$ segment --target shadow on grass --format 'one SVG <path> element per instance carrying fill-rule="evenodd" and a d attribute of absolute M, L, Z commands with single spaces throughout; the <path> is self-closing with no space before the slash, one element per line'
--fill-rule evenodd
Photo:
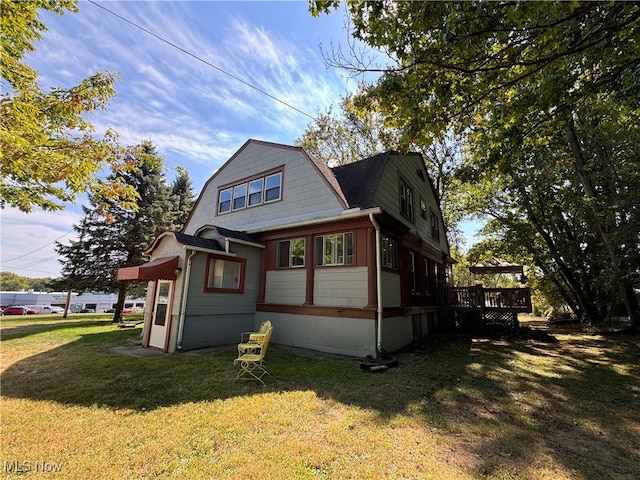
<path fill-rule="evenodd" d="M 2 373 L 2 394 L 6 397 L 53 401 L 65 404 L 145 411 L 183 403 L 207 401 L 269 392 L 314 391 L 320 397 L 377 412 L 381 425 L 399 416 L 412 417 L 437 434 L 464 438 L 464 452 L 474 456 L 476 478 L 513 478 L 509 472 L 545 455 L 582 478 L 635 478 L 635 467 L 640 464 L 640 423 L 637 415 L 639 403 L 638 337 L 609 339 L 597 336 L 570 336 L 557 343 L 526 339 L 473 339 L 463 336 L 435 336 L 399 353 L 400 366 L 378 374 L 360 371 L 358 362 L 299 355 L 276 345 L 269 349 L 267 387 L 254 382 L 233 382 L 235 347 L 199 355 L 182 353 L 151 358 L 132 358 L 113 351 L 141 330 L 114 331 L 84 335 L 78 340 L 16 362 Z"/>

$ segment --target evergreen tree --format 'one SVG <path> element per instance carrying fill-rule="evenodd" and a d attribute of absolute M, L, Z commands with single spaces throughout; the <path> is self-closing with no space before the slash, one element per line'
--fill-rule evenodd
<path fill-rule="evenodd" d="M 83 207 L 85 216 L 79 226 L 74 227 L 78 233 L 79 239 L 67 245 L 57 243 L 56 248 L 57 253 L 66 259 L 61 261 L 63 265 L 61 285 L 74 289 L 110 292 L 118 291 L 119 295 L 114 321 L 118 319 L 129 287 L 128 282 L 117 282 L 117 270 L 123 267 L 139 265 L 146 261 L 142 254 L 158 235 L 174 227 L 177 215 L 171 188 L 167 183 L 163 170 L 163 159 L 156 154 L 155 147 L 148 141 L 144 141 L 139 146 L 128 149 L 127 156 L 141 166 L 138 170 L 125 174 L 122 179 L 137 192 L 137 209 L 127 209 L 115 202 L 102 203 L 102 199 L 90 198 L 91 208 Z M 129 294 L 136 296 L 142 294 L 147 284 L 130 287 Z M 105 204 L 108 209 L 103 211 Z"/>
<path fill-rule="evenodd" d="M 179 176 L 172 182 L 171 193 L 173 201 L 173 206 L 175 211 L 174 228 L 171 230 L 180 230 L 184 225 L 190 213 L 195 201 L 191 180 L 190 179 L 187 170 L 180 168 L 178 170 Z"/>

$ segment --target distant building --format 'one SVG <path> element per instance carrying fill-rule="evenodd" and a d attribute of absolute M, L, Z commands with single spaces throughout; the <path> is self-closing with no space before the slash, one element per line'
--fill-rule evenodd
<path fill-rule="evenodd" d="M 48 305 L 64 307 L 67 299 L 67 292 L 53 292 L 49 293 L 45 292 L 23 291 L 2 291 L 0 294 L 0 304 L 2 308 L 12 305 Z M 70 304 L 70 312 L 78 312 L 82 310 L 92 310 L 96 312 L 105 312 L 115 308 L 118 298 L 117 294 L 90 293 L 84 294 L 72 293 Z M 138 298 L 136 299 L 126 298 L 124 307 L 144 309 L 145 305 L 145 298 Z"/>

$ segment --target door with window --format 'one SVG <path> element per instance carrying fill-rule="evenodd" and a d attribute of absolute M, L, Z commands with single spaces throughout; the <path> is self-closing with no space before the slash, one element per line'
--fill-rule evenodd
<path fill-rule="evenodd" d="M 170 315 L 170 302 L 172 281 L 159 280 L 157 286 L 156 294 L 154 304 L 153 315 L 149 341 L 149 346 L 164 349 L 165 347 L 165 342 Z"/>

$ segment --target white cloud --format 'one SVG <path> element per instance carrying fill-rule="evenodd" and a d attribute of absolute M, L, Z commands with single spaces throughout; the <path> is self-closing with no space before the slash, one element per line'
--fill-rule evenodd
<path fill-rule="evenodd" d="M 79 222 L 81 218 L 80 214 L 69 209 L 57 212 L 45 212 L 37 209 L 28 214 L 13 208 L 4 208 L 0 214 L 2 228 L 1 237 L 1 259 L 2 271 L 16 273 L 23 276 L 36 277 L 58 277 L 60 266 L 54 247 L 54 241 L 65 243 L 76 238 L 73 225 Z"/>

